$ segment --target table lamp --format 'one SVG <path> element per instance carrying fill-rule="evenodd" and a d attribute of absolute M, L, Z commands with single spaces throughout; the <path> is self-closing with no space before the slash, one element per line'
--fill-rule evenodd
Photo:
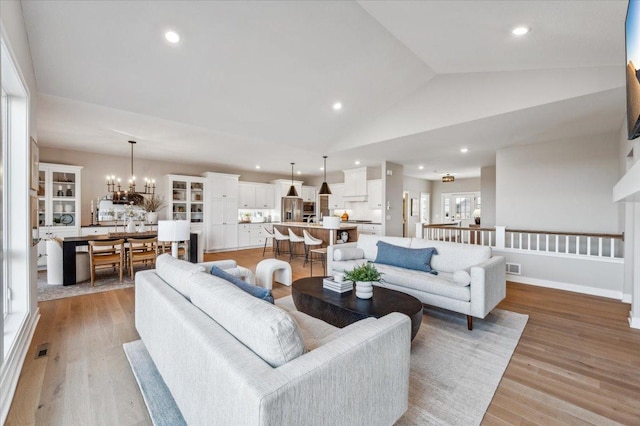
<path fill-rule="evenodd" d="M 190 236 L 190 225 L 188 220 L 160 220 L 158 223 L 158 240 L 171 242 L 171 253 L 173 257 L 178 258 L 178 242 L 188 240 Z"/>

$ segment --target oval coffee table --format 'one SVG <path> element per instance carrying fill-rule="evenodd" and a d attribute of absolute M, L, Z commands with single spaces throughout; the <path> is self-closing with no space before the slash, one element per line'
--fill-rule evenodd
<path fill-rule="evenodd" d="M 392 312 L 399 312 L 408 315 L 411 320 L 411 339 L 414 339 L 420 327 L 423 314 L 423 307 L 421 302 L 416 298 L 410 295 L 390 289 L 374 286 L 372 299 L 360 299 L 356 297 L 354 291 L 339 293 L 323 288 L 323 277 L 309 277 L 294 281 L 292 285 L 292 297 L 295 305 L 298 310 L 335 326 L 341 328 L 360 320 L 369 317 L 379 318 Z"/>

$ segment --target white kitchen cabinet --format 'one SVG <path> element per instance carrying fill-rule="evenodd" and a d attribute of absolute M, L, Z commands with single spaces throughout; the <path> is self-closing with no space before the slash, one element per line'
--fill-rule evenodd
<path fill-rule="evenodd" d="M 206 250 L 225 250 L 238 248 L 238 224 L 211 224 L 207 226 L 206 239 Z"/>
<path fill-rule="evenodd" d="M 206 190 L 209 197 L 216 198 L 239 198 L 239 183 L 238 181 L 239 175 L 226 174 L 222 173 L 206 172 L 202 176 L 206 178 L 210 188 Z"/>
<path fill-rule="evenodd" d="M 360 167 L 362 168 L 351 169 L 343 171 L 345 177 L 344 180 L 344 190 L 343 197 L 348 200 L 351 197 L 357 198 L 353 201 L 364 201 L 367 194 L 367 167 Z"/>
<path fill-rule="evenodd" d="M 382 181 L 380 179 L 367 181 L 367 189 L 368 197 L 367 201 L 369 209 L 381 209 L 383 201 L 382 198 Z"/>
<path fill-rule="evenodd" d="M 252 183 L 240 182 L 238 185 L 239 192 L 238 203 L 238 209 L 251 209 L 255 208 L 256 200 L 256 185 Z"/>
<path fill-rule="evenodd" d="M 275 190 L 274 185 L 268 184 L 256 184 L 255 189 L 255 208 L 260 209 L 275 209 Z"/>
<path fill-rule="evenodd" d="M 285 179 L 278 179 L 270 182 L 274 185 L 274 208 L 280 211 L 281 205 L 281 198 L 286 196 L 290 188 L 291 184 L 291 180 Z M 301 196 L 302 192 L 302 181 L 293 181 L 293 184 L 296 189 L 298 196 Z"/>
<path fill-rule="evenodd" d="M 205 193 L 206 179 L 201 177 L 178 175 L 167 175 L 168 183 L 168 191 L 166 199 L 168 200 L 169 218 L 172 220 L 187 220 L 192 224 L 203 224 L 207 216 L 205 214 Z M 191 231 L 202 229 L 202 227 L 192 226 Z"/>
<path fill-rule="evenodd" d="M 344 188 L 344 184 L 331 184 L 330 189 L 331 187 L 331 193 L 329 196 L 329 209 L 343 209 L 345 204 L 344 203 L 343 194 Z"/>
<path fill-rule="evenodd" d="M 268 229 L 272 230 L 271 224 L 255 223 L 249 224 L 239 224 L 238 239 L 238 248 L 260 247 L 264 245 L 267 236 L 264 230 L 264 226 Z"/>
<path fill-rule="evenodd" d="M 206 194 L 205 198 L 206 202 L 207 220 L 204 227 L 205 241 L 205 251 L 216 250 L 233 249 L 237 248 L 238 242 L 238 202 L 239 190 L 238 175 L 232 175 L 208 172 L 203 174 L 206 178 Z"/>
<path fill-rule="evenodd" d="M 382 225 L 378 224 L 359 224 L 358 226 L 358 230 L 359 234 L 364 234 L 380 236 L 382 235 Z"/>
<path fill-rule="evenodd" d="M 274 186 L 269 184 L 252 183 L 248 182 L 239 182 L 239 198 L 238 209 L 273 209 L 275 199 L 274 190 Z"/>
<path fill-rule="evenodd" d="M 302 197 L 304 202 L 316 202 L 316 188 L 311 186 L 302 186 Z"/>
<path fill-rule="evenodd" d="M 249 247 L 251 244 L 251 224 L 238 224 L 238 248 Z"/>

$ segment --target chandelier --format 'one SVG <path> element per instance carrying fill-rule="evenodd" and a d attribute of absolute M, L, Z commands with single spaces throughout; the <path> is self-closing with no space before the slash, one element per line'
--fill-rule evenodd
<path fill-rule="evenodd" d="M 114 204 L 140 204 L 144 199 L 144 195 L 154 195 L 156 187 L 155 179 L 144 178 L 144 191 L 136 191 L 136 178 L 134 174 L 134 166 L 133 151 L 136 141 L 128 141 L 131 147 L 131 174 L 128 180 L 128 187 L 123 188 L 122 182 L 121 178 L 114 175 L 107 176 L 107 191 L 111 194 L 111 198 Z"/>

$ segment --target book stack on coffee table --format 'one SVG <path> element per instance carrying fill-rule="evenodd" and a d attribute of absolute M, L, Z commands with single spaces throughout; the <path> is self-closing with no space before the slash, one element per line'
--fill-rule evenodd
<path fill-rule="evenodd" d="M 344 293 L 353 290 L 353 281 L 345 281 L 337 282 L 331 278 L 324 278 L 323 281 L 323 287 L 329 290 L 340 293 Z"/>

